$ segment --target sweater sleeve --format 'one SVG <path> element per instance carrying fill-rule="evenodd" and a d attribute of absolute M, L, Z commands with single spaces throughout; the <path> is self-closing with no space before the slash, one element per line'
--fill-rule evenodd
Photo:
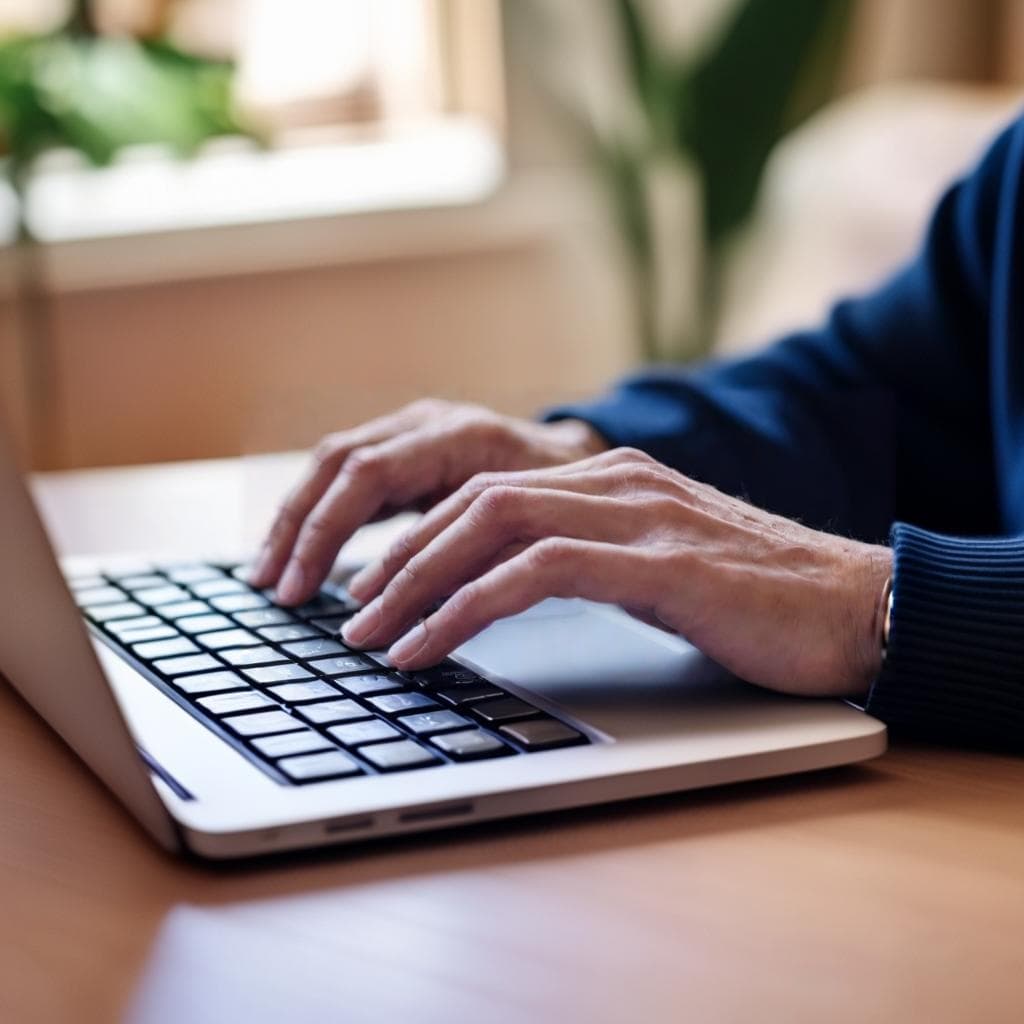
<path fill-rule="evenodd" d="M 1015 124 L 998 138 L 974 172 L 952 187 L 938 204 L 917 259 L 871 295 L 839 304 L 821 329 L 793 334 L 752 357 L 689 371 L 673 368 L 649 370 L 626 380 L 597 401 L 554 409 L 547 418 L 577 417 L 588 422 L 614 444 L 642 448 L 666 464 L 764 508 L 818 527 L 873 541 L 884 541 L 894 520 L 904 519 L 933 530 L 968 533 L 995 532 L 999 523 L 988 399 L 990 294 L 997 222 L 1006 179 L 1019 174 L 1021 125 Z"/>
<path fill-rule="evenodd" d="M 889 643 L 886 659 L 869 695 L 866 709 L 900 732 L 932 739 L 1024 750 L 1024 537 L 980 538 L 943 536 L 900 523 L 893 527 L 894 584 Z"/>

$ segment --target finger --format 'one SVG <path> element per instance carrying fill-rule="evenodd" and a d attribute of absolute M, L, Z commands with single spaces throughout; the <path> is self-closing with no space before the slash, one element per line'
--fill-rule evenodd
<path fill-rule="evenodd" d="M 249 576 L 249 582 L 256 587 L 269 587 L 278 580 L 287 562 L 304 521 L 329 488 L 346 457 L 358 447 L 376 444 L 395 436 L 417 425 L 429 414 L 429 403 L 415 403 L 393 413 L 376 419 L 353 429 L 328 435 L 314 449 L 308 467 L 279 509 Z"/>
<path fill-rule="evenodd" d="M 370 521 L 384 508 L 399 509 L 410 506 L 418 497 L 444 489 L 450 491 L 461 479 L 458 459 L 453 455 L 466 447 L 460 443 L 465 426 L 460 420 L 454 420 L 435 426 L 411 431 L 377 445 L 359 448 L 348 456 L 332 484 L 303 523 L 278 587 L 277 598 L 283 605 L 300 603 L 311 597 L 329 573 L 339 549 L 358 528 Z"/>
<path fill-rule="evenodd" d="M 625 544 L 636 535 L 643 510 L 635 504 L 617 499 L 564 491 L 506 486 L 488 489 L 454 522 L 403 567 L 378 597 L 345 626 L 344 637 L 347 643 L 378 649 L 401 635 L 425 610 L 454 591 L 470 579 L 488 570 L 510 544 L 529 543 L 554 536 Z"/>
<path fill-rule="evenodd" d="M 657 564 L 644 548 L 550 537 L 457 591 L 439 610 L 411 630 L 389 652 L 389 659 L 400 670 L 417 670 L 437 663 L 459 646 L 497 620 L 521 612 L 548 597 L 583 597 L 598 601 L 650 608 L 657 599 L 659 577 Z"/>
<path fill-rule="evenodd" d="M 436 506 L 398 538 L 383 558 L 365 567 L 349 581 L 348 588 L 357 599 L 366 603 L 381 594 L 385 587 L 411 560 L 454 522 L 458 520 L 479 497 L 490 488 L 506 486 L 521 488 L 554 489 L 597 495 L 611 493 L 621 480 L 624 455 L 620 452 L 608 452 L 574 463 L 538 470 L 514 473 L 478 474 L 448 498 Z"/>

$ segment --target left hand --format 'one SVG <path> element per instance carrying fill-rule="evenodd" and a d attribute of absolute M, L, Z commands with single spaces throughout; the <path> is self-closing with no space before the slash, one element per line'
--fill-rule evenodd
<path fill-rule="evenodd" d="M 885 580 L 892 570 L 891 550 L 816 531 L 761 510 L 686 477 L 631 449 L 618 449 L 567 465 L 536 471 L 477 475 L 426 515 L 381 560 L 359 573 L 349 585 L 354 597 L 370 603 L 344 628 L 345 641 L 364 648 L 382 648 L 408 632 L 389 652 L 395 667 L 405 670 L 431 666 L 495 620 L 523 611 L 546 597 L 580 597 L 621 605 L 641 618 L 673 630 L 742 679 L 778 690 L 805 695 L 851 696 L 865 692 L 880 667 L 878 604 Z M 424 610 L 447 597 L 441 608 L 416 625 Z"/>

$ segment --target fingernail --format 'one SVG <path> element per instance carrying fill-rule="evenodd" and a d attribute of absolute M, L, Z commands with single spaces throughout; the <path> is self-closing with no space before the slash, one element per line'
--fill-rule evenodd
<path fill-rule="evenodd" d="M 403 663 L 414 660 L 415 656 L 425 647 L 427 640 L 427 630 L 421 622 L 388 650 L 388 656 L 391 661 L 399 666 Z"/>
<path fill-rule="evenodd" d="M 288 604 L 298 601 L 302 595 L 305 579 L 305 574 L 300 564 L 296 561 L 292 561 L 288 565 L 278 585 L 275 595 L 279 603 Z"/>
<path fill-rule="evenodd" d="M 378 560 L 365 566 L 350 578 L 346 587 L 352 595 L 358 598 L 367 590 L 379 574 L 383 565 Z"/>
<path fill-rule="evenodd" d="M 377 630 L 381 620 L 380 603 L 375 601 L 363 609 L 343 627 L 342 634 L 346 642 L 356 645 L 363 645 Z"/>

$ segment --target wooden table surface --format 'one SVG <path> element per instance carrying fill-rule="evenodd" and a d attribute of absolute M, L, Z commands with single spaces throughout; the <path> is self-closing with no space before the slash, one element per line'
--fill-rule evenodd
<path fill-rule="evenodd" d="M 156 849 L 84 768 L 5 685 L 0 690 L 0 1022 L 116 1022 L 475 1022 L 1020 1021 L 1024 1008 L 1024 760 L 977 753 L 902 746 L 863 766 L 235 867 L 212 867 L 174 860 Z M 183 544 L 240 529 L 247 539 L 257 536 L 273 493 L 295 467 L 292 460 L 251 461 L 40 477 L 36 490 L 63 551 Z"/>

